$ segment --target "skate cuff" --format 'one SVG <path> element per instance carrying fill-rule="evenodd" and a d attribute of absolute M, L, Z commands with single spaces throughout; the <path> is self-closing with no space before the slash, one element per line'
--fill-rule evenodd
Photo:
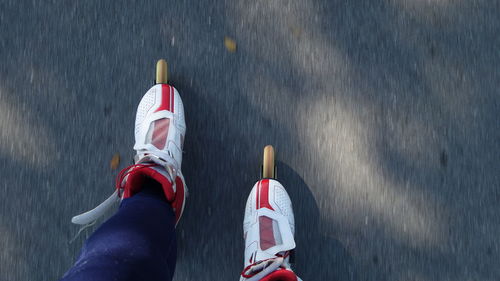
<path fill-rule="evenodd" d="M 146 179 L 150 178 L 156 181 L 161 184 L 163 190 L 167 201 L 172 202 L 175 198 L 175 186 L 170 178 L 170 176 L 164 168 L 159 166 L 150 166 L 152 167 L 136 168 L 129 173 L 125 182 L 124 190 L 123 199 L 130 197 L 137 193 L 141 190 Z"/>

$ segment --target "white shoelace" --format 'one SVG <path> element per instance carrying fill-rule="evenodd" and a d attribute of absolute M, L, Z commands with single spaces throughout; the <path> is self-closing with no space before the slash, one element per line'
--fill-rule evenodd
<path fill-rule="evenodd" d="M 122 200 L 122 194 L 123 188 L 129 173 L 137 168 L 141 168 L 156 166 L 156 165 L 164 167 L 171 179 L 175 179 L 175 170 L 168 165 L 164 162 L 159 163 L 152 159 L 148 158 L 144 158 L 141 162 L 122 169 L 117 178 L 115 191 L 104 201 L 94 208 L 81 214 L 75 216 L 70 220 L 74 224 L 80 225 L 82 226 L 78 231 L 76 235 L 70 240 L 70 244 L 78 237 L 82 231 L 95 224 L 97 220 L 101 217 L 114 205 Z M 175 180 L 172 180 L 174 192 L 176 189 Z M 154 163 L 155 164 L 149 164 L 146 162 L 147 160 L 153 160 Z"/>

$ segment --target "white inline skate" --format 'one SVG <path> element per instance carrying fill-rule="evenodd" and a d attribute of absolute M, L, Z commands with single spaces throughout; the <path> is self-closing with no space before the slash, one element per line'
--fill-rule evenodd
<path fill-rule="evenodd" d="M 175 224 L 179 221 L 184 210 L 187 193 L 187 188 L 181 170 L 183 142 L 186 131 L 183 103 L 177 90 L 172 86 L 168 84 L 167 65 L 166 61 L 162 59 L 157 62 L 156 69 L 156 84 L 145 93 L 139 104 L 136 115 L 135 128 L 135 142 L 134 149 L 136 153 L 134 160 L 135 164 L 123 169 L 117 177 L 115 192 L 107 199 L 97 207 L 87 212 L 72 218 L 73 223 L 81 225 L 91 225 L 100 217 L 116 202 L 128 198 L 141 191 L 144 181 L 151 178 L 161 184 L 165 197 L 173 208 L 175 215 Z"/>
<path fill-rule="evenodd" d="M 256 280 L 271 281 L 295 281 L 302 280 L 291 270 L 290 258 L 296 245 L 294 238 L 294 217 L 291 200 L 285 189 L 276 179 L 276 169 L 274 159 L 274 148 L 269 145 L 264 148 L 264 156 L 262 168 L 262 179 L 255 184 L 248 198 L 246 205 L 243 227 L 245 243 L 245 250 L 244 269 L 241 274 L 240 281 L 252 281 Z"/>

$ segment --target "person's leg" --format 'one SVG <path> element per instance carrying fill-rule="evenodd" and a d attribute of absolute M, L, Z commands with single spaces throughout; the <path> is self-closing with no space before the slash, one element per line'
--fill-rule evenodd
<path fill-rule="evenodd" d="M 80 255 L 75 264 L 63 277 L 63 281 L 85 280 L 171 280 L 174 272 L 176 259 L 175 217 L 171 206 L 166 200 L 160 185 L 153 181 L 147 181 L 142 191 L 129 198 L 123 200 L 118 212 L 97 229 L 85 243 Z"/>
<path fill-rule="evenodd" d="M 160 61 L 157 70 L 163 77 L 160 82 L 149 89 L 140 101 L 136 114 L 135 131 L 135 164 L 123 169 L 116 178 L 116 192 L 94 209 L 72 218 L 73 223 L 83 225 L 96 220 L 116 199 L 121 198 L 122 202 L 118 213 L 107 221 L 87 240 L 75 265 L 64 276 L 62 280 L 171 280 L 174 271 L 176 255 L 175 227 L 182 215 L 188 191 L 181 170 L 183 142 L 186 132 L 183 103 L 177 89 L 165 83 L 165 63 Z"/>

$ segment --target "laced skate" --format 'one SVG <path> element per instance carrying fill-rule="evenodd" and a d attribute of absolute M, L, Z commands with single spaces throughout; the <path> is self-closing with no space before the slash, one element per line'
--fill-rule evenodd
<path fill-rule="evenodd" d="M 172 206 L 175 213 L 176 226 L 184 210 L 187 188 L 181 170 L 183 143 L 186 129 L 183 104 L 178 92 L 174 87 L 167 84 L 167 66 L 165 60 L 159 60 L 157 66 L 156 85 L 149 89 L 140 101 L 137 111 L 135 125 L 135 142 L 134 149 L 136 153 L 134 160 L 135 164 L 122 170 L 117 177 L 114 193 L 110 197 L 93 209 L 72 218 L 74 224 L 87 226 L 92 224 L 117 202 L 130 197 L 141 190 L 142 184 L 146 179 L 150 178 L 161 184 L 166 198 Z"/>
<path fill-rule="evenodd" d="M 252 281 L 256 280 L 275 281 L 279 280 L 284 281 L 297 281 L 301 279 L 296 276 L 291 267 L 290 260 L 290 255 L 295 247 L 294 232 L 294 218 L 291 200 L 285 189 L 275 178 L 274 149 L 270 146 L 266 146 L 264 153 L 264 157 L 262 173 L 262 179 L 255 184 L 247 200 L 243 227 L 245 243 L 245 255 L 244 264 L 245 268 L 241 274 L 240 281 Z"/>

